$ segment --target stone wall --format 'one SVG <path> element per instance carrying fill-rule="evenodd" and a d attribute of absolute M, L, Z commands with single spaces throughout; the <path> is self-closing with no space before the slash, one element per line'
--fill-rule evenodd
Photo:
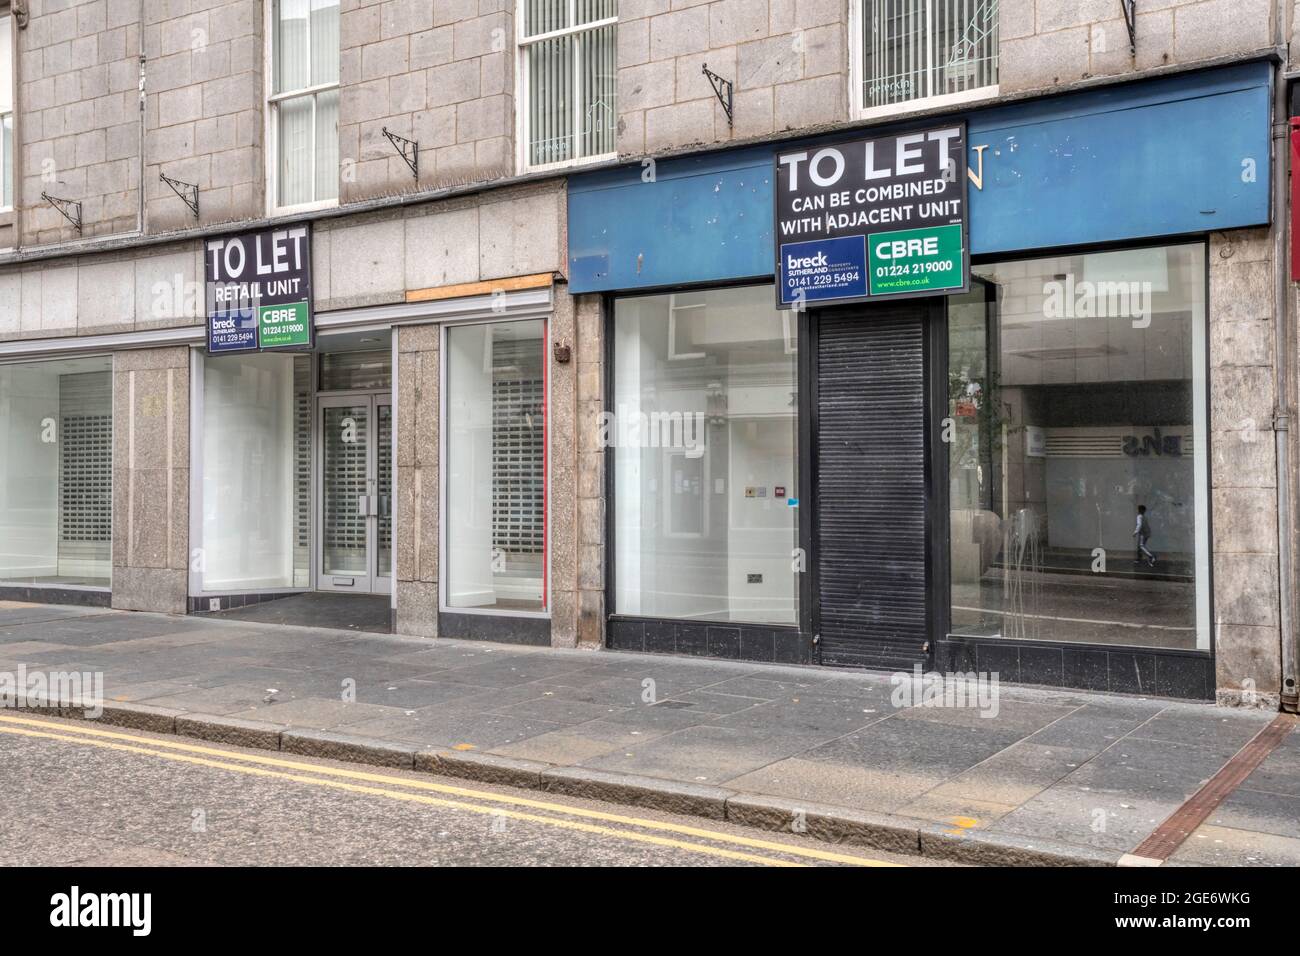
<path fill-rule="evenodd" d="M 1275 397 L 1272 255 L 1269 234 L 1265 229 L 1215 234 L 1210 243 L 1210 416 L 1215 648 L 1219 698 L 1234 701 L 1252 692 L 1268 699 L 1279 691 L 1279 587 L 1276 450 L 1272 425 Z"/>
<path fill-rule="evenodd" d="M 847 4 L 854 0 L 715 0 L 709 3 L 686 0 L 624 0 L 620 5 L 618 52 L 619 154 L 630 156 L 751 137 L 848 119 Z M 703 69 L 706 63 L 713 72 L 735 83 L 735 125 L 732 129 Z"/>
<path fill-rule="evenodd" d="M 387 194 L 501 178 L 514 173 L 514 4 L 495 0 L 341 0 L 340 122 L 341 198 L 345 202 Z M 382 132 L 384 128 L 419 144 L 419 182 Z"/>
<path fill-rule="evenodd" d="M 171 231 L 201 224 L 256 218 L 264 212 L 263 103 L 263 6 L 258 0 L 151 0 L 146 6 L 145 46 L 146 62 L 146 155 L 145 184 L 147 229 L 152 232 Z M 196 219 L 180 197 L 160 179 L 160 173 L 199 187 L 200 218 Z"/>
<path fill-rule="evenodd" d="M 113 437 L 112 606 L 116 608 L 182 614 L 186 612 L 189 557 L 189 350 L 183 347 L 119 351 L 113 356 Z"/>
<path fill-rule="evenodd" d="M 128 232 L 138 227 L 140 109 L 138 88 L 141 41 L 139 0 L 29 0 L 30 21 L 25 29 L 15 29 L 19 78 L 15 103 L 22 146 L 14 162 L 21 187 L 14 197 L 20 205 L 20 240 L 23 245 L 50 243 Z M 82 230 L 79 234 L 64 217 L 40 197 L 42 192 L 81 203 Z"/>
<path fill-rule="evenodd" d="M 1273 43 L 1273 0 L 1140 0 L 1136 7 L 1135 52 L 1130 54 L 1129 38 L 1120 3 L 1110 0 L 1002 0 L 1000 7 L 1000 42 L 999 93 L 1040 89 L 1099 76 L 1112 76 L 1268 49 Z"/>
<path fill-rule="evenodd" d="M 113 333 L 203 323 L 202 300 L 203 265 L 198 241 L 189 241 L 96 256 L 53 259 L 0 268 L 0 340 Z"/>

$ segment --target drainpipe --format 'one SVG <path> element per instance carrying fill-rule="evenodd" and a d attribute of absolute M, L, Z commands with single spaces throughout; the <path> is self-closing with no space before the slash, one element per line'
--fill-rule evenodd
<path fill-rule="evenodd" d="M 1294 615 L 1294 573 L 1291 548 L 1295 539 L 1292 514 L 1292 488 L 1290 454 L 1291 388 L 1288 234 L 1290 222 L 1288 161 L 1291 153 L 1289 131 L 1289 110 L 1286 74 L 1289 57 L 1286 33 L 1288 0 L 1277 0 L 1275 7 L 1275 46 L 1282 54 L 1275 84 L 1275 129 L 1281 130 L 1274 139 L 1279 145 L 1274 154 L 1274 193 L 1276 206 L 1274 219 L 1275 313 L 1274 355 L 1276 401 L 1274 419 L 1277 476 L 1279 581 L 1279 617 L 1281 644 L 1281 708 L 1294 714 L 1300 707 L 1300 688 L 1297 684 L 1297 640 Z"/>

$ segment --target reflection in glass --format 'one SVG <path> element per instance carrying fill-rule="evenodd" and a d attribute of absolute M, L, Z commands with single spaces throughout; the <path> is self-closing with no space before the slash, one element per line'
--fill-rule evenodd
<path fill-rule="evenodd" d="M 953 430 L 950 452 L 952 623 L 955 634 L 1195 649 L 1209 648 L 1204 246 L 1198 244 L 999 263 L 973 267 L 977 281 L 971 294 L 949 300 L 949 409 Z M 1138 553 L 1140 527 L 1150 553 Z"/>
<path fill-rule="evenodd" d="M 310 485 L 311 369 L 309 356 L 264 353 L 234 356 L 204 357 L 202 454 L 203 590 L 210 592 L 306 587 L 309 575 L 310 519 Z"/>
<path fill-rule="evenodd" d="M 94 358 L 0 365 L 0 509 L 0 582 L 65 587 L 109 587 L 111 574 L 112 384 L 110 358 Z"/>
<path fill-rule="evenodd" d="M 446 378 L 447 606 L 459 609 L 538 611 L 545 609 L 546 543 L 546 435 L 545 322 L 534 320 L 451 327 L 447 333 Z"/>
<path fill-rule="evenodd" d="M 753 287 L 619 299 L 614 316 L 614 410 L 605 430 L 614 447 L 615 611 L 624 615 L 791 625 L 797 623 L 796 335 L 793 314 L 775 311 L 771 286 Z"/>

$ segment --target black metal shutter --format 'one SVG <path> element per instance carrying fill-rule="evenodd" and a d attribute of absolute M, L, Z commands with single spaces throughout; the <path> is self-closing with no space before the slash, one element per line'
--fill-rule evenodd
<path fill-rule="evenodd" d="M 854 315 L 823 314 L 819 325 L 817 352 L 817 530 L 819 625 L 822 664 L 905 669 L 926 661 L 927 621 L 927 455 L 924 310 L 913 307 L 885 307 Z"/>

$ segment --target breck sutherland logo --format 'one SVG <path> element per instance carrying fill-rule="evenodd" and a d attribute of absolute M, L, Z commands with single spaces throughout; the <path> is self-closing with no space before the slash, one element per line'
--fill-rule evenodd
<path fill-rule="evenodd" d="M 59 893 L 52 896 L 50 922 L 53 927 L 128 927 L 136 937 L 149 936 L 151 929 L 151 893 L 82 893 L 75 884 L 68 893 Z"/>

